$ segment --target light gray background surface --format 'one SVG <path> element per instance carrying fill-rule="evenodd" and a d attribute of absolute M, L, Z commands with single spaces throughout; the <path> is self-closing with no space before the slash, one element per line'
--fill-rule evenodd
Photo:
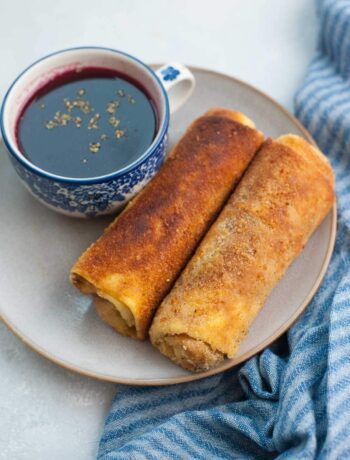
<path fill-rule="evenodd" d="M 247 81 L 267 93 L 291 110 L 293 95 L 302 79 L 315 47 L 317 25 L 312 0 L 174 0 L 170 1 L 154 0 L 75 0 L 57 0 L 53 2 L 16 0 L 8 1 L 0 0 L 1 14 L 0 43 L 0 100 L 11 82 L 22 69 L 45 54 L 63 48 L 80 45 L 102 45 L 124 50 L 148 62 L 176 61 L 225 72 Z M 95 458 L 98 442 L 111 399 L 116 389 L 114 385 L 95 381 L 64 371 L 29 350 L 0 323 L 0 459 L 60 460 L 65 459 L 83 460 Z M 9 216 L 1 216 L 0 225 L 5 225 Z"/>

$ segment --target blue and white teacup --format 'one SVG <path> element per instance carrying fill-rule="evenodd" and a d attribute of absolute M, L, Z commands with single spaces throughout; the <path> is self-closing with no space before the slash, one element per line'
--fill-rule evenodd
<path fill-rule="evenodd" d="M 78 217 L 90 217 L 115 212 L 121 208 L 141 190 L 158 171 L 165 157 L 170 114 L 179 108 L 190 96 L 195 84 L 193 75 L 187 68 L 179 64 L 171 64 L 163 66 L 155 72 L 140 60 L 121 51 L 97 47 L 83 47 L 60 51 L 45 57 L 28 67 L 13 83 L 6 94 L 1 111 L 1 129 L 4 142 L 15 170 L 26 187 L 38 200 L 52 209 L 67 215 Z M 42 169 L 32 163 L 21 153 L 16 140 L 16 125 L 22 109 L 30 98 L 46 83 L 59 75 L 68 71 L 91 66 L 114 69 L 140 82 L 150 95 L 155 104 L 159 122 L 158 132 L 149 148 L 131 164 L 119 170 L 103 176 L 87 178 L 79 178 L 58 176 Z"/>

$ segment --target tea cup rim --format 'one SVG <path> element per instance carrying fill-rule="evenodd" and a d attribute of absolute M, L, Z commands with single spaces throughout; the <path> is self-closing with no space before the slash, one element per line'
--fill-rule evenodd
<path fill-rule="evenodd" d="M 156 150 L 163 141 L 168 129 L 170 118 L 170 112 L 168 96 L 166 91 L 161 81 L 152 68 L 139 59 L 132 55 L 123 51 L 112 48 L 100 46 L 89 46 L 87 45 L 67 48 L 50 53 L 35 61 L 24 69 L 14 80 L 6 92 L 3 101 L 0 112 L 0 129 L 4 143 L 9 153 L 27 169 L 33 173 L 54 181 L 80 185 L 85 185 L 105 182 L 122 176 L 135 169 L 147 160 L 152 153 Z M 10 142 L 4 124 L 4 117 L 5 109 L 10 93 L 21 77 L 33 68 L 37 64 L 53 56 L 69 51 L 87 50 L 85 49 L 108 51 L 124 56 L 140 64 L 153 78 L 160 88 L 163 98 L 165 113 L 164 118 L 151 145 L 145 151 L 142 155 L 126 166 L 111 173 L 99 176 L 84 178 L 78 178 L 67 176 L 61 176 L 47 171 L 35 165 L 24 157 L 20 150 Z"/>

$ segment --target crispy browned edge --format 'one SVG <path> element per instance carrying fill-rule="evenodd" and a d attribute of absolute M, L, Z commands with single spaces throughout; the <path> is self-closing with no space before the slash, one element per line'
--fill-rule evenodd
<path fill-rule="evenodd" d="M 228 357 L 219 350 L 214 350 L 211 345 L 201 340 L 196 339 L 186 334 L 165 335 L 154 338 L 152 332 L 152 327 L 150 333 L 151 342 L 160 352 L 185 369 L 194 372 L 201 372 L 209 370 L 218 366 Z M 311 158 L 316 156 L 319 162 L 316 166 L 325 176 L 331 172 L 334 187 L 334 173 L 327 158 L 317 148 L 313 146 L 300 136 L 289 134 L 278 137 L 275 141 L 290 149 L 309 151 Z M 270 140 L 265 141 L 270 143 Z"/>

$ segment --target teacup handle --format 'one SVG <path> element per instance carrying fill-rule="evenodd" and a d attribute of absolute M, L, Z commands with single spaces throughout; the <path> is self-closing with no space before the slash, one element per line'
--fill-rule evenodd
<path fill-rule="evenodd" d="M 170 113 L 173 113 L 181 107 L 187 100 L 193 92 L 195 85 L 195 78 L 190 70 L 182 64 L 175 63 L 171 63 L 163 66 L 156 70 L 157 75 L 161 81 L 168 95 L 170 108 Z"/>

